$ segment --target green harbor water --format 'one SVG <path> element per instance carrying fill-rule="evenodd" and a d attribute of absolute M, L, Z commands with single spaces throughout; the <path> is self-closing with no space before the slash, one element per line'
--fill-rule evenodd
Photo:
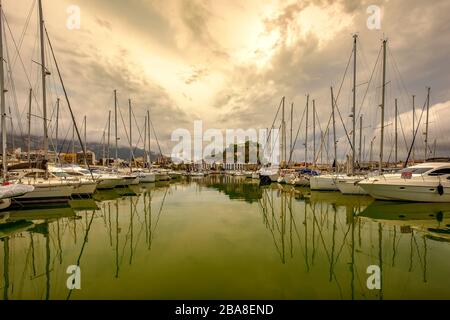
<path fill-rule="evenodd" d="M 98 192 L 93 200 L 73 200 L 70 207 L 0 212 L 0 295 L 2 299 L 213 299 L 450 299 L 450 205 L 375 202 L 368 197 L 344 196 L 336 192 L 315 192 L 275 184 L 261 188 L 256 180 L 211 175 L 210 177 L 166 183 L 142 185 L 127 189 Z M 81 272 L 81 290 L 69 290 L 66 285 L 69 265 L 79 265 Z M 368 266 L 380 266 L 381 289 L 368 289 Z"/>

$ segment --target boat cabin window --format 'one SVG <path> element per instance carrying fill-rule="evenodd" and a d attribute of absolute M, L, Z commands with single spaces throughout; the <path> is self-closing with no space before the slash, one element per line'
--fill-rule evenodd
<path fill-rule="evenodd" d="M 405 173 L 418 174 L 423 174 L 433 169 L 434 168 L 424 167 L 421 167 L 417 168 L 406 168 L 400 171 L 401 174 Z"/>
<path fill-rule="evenodd" d="M 83 169 L 85 170 L 79 170 L 79 172 L 83 174 L 88 175 L 90 174 L 90 171 L 88 170 Z"/>
<path fill-rule="evenodd" d="M 439 169 L 432 172 L 427 175 L 431 176 L 438 176 L 449 175 L 450 173 L 450 168 L 441 168 L 443 169 Z"/>

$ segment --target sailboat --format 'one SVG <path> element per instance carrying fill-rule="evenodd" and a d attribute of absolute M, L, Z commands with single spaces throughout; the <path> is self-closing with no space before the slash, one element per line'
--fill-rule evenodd
<path fill-rule="evenodd" d="M 316 191 L 339 191 L 336 184 L 336 180 L 338 177 L 337 171 L 336 173 L 311 176 L 309 182 L 311 190 Z M 331 86 L 331 94 L 332 116 L 333 125 L 334 157 L 334 163 L 337 164 L 337 141 L 336 137 L 335 116 L 335 100 L 333 90 Z"/>
<path fill-rule="evenodd" d="M 352 121 L 353 128 L 352 135 L 352 140 L 351 144 L 352 154 L 350 157 L 351 161 L 351 175 L 327 175 L 312 177 L 310 181 L 311 186 L 311 190 L 340 191 L 345 194 L 366 194 L 366 192 L 359 187 L 356 183 L 364 179 L 365 176 L 355 175 L 356 140 L 356 57 L 357 41 L 358 35 L 354 34 L 353 37 L 353 94 Z M 333 126 L 334 124 L 334 109 L 335 103 L 333 94 L 333 90 L 331 94 L 333 113 Z M 336 138 L 334 142 L 336 148 Z M 336 160 L 336 150 L 335 152 L 335 162 Z"/>
<path fill-rule="evenodd" d="M 150 138 L 151 140 L 150 119 L 150 115 L 149 110 L 147 110 L 147 114 L 145 118 L 145 124 L 144 129 L 145 127 L 144 140 L 144 163 L 147 162 L 148 171 L 142 170 L 135 170 L 135 172 L 139 179 L 139 182 L 144 183 L 152 183 L 156 181 L 157 177 L 156 173 L 150 171 L 151 169 L 151 155 L 150 157 L 151 148 L 150 150 L 151 145 Z M 147 150 L 147 145 L 145 139 L 148 139 L 148 153 Z M 131 111 L 130 113 L 130 118 L 131 116 Z M 131 126 L 131 121 L 130 124 Z"/>
<path fill-rule="evenodd" d="M 2 126 L 2 172 L 5 198 L 1 202 L 0 209 L 4 209 L 10 206 L 12 197 L 19 202 L 24 199 L 30 199 L 66 198 L 70 197 L 73 188 L 70 186 L 64 186 L 56 185 L 49 181 L 40 181 L 37 185 L 30 183 L 20 181 L 20 172 L 11 172 L 7 164 L 6 142 L 5 105 L 5 85 L 3 59 L 3 17 L 2 4 L 0 3 L 0 65 L 0 82 L 1 108 L 2 118 L 1 122 Z M 45 65 L 45 61 L 43 49 L 43 27 L 42 8 L 41 1 L 39 1 L 39 9 L 41 40 L 41 60 L 42 64 L 43 94 L 44 120 L 46 117 L 46 108 L 45 79 L 46 72 Z M 47 126 L 46 119 L 44 122 L 44 148 L 48 147 Z M 44 151 L 47 156 L 47 151 Z"/>

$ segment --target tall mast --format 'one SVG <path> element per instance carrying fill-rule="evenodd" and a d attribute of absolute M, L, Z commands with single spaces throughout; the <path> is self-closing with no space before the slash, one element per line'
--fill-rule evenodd
<path fill-rule="evenodd" d="M 28 116 L 28 137 L 27 156 L 29 164 L 30 166 L 31 164 L 31 154 L 30 156 L 31 150 L 31 115 L 32 97 L 32 89 L 31 87 L 29 91 L 29 95 Z"/>
<path fill-rule="evenodd" d="M 114 90 L 114 98 L 115 116 L 115 160 L 117 163 L 118 159 L 118 131 L 117 133 L 118 128 L 117 109 L 117 90 Z"/>
<path fill-rule="evenodd" d="M 426 121 L 425 140 L 425 154 L 424 161 L 428 160 L 427 159 L 428 149 L 428 143 L 429 125 L 429 116 L 430 98 L 430 92 L 431 88 L 429 86 L 427 89 L 427 106 L 426 117 Z"/>
<path fill-rule="evenodd" d="M 307 96 L 306 113 L 306 118 L 305 135 L 305 167 L 307 167 L 308 151 L 308 124 L 309 106 L 309 93 Z"/>
<path fill-rule="evenodd" d="M 359 153 L 358 157 L 359 167 L 361 167 L 362 159 L 362 143 L 363 125 L 363 117 L 361 114 L 359 124 L 360 124 L 359 137 Z"/>
<path fill-rule="evenodd" d="M 131 103 L 131 99 L 128 100 L 129 106 L 129 127 L 130 151 L 130 164 L 129 162 L 130 168 L 130 172 L 132 172 L 133 151 L 132 148 L 132 114 Z"/>
<path fill-rule="evenodd" d="M 413 126 L 412 131 L 412 139 L 414 139 L 415 131 L 415 95 L 413 95 L 412 98 L 412 102 L 413 118 L 412 122 Z M 415 149 L 413 144 L 412 149 L 412 158 L 414 164 L 415 158 Z"/>
<path fill-rule="evenodd" d="M 395 102 L 395 164 L 397 167 L 398 157 L 398 100 L 396 97 Z"/>
<path fill-rule="evenodd" d="M 294 104 L 292 101 L 291 105 L 291 109 L 290 124 L 290 149 L 289 154 L 292 154 L 293 142 L 293 112 Z M 291 155 L 290 158 L 291 160 Z"/>
<path fill-rule="evenodd" d="M 3 26 L 2 5 L 0 0 L 0 80 L 1 110 L 0 108 L 1 116 L 1 123 L 2 157 L 2 177 L 5 181 L 7 174 L 7 161 L 6 140 L 7 140 L 6 135 L 6 126 L 5 95 L 5 84 L 4 67 L 3 46 Z"/>
<path fill-rule="evenodd" d="M 145 165 L 146 163 L 148 158 L 147 151 L 147 115 L 145 115 L 144 126 L 144 151 L 143 166 L 145 169 Z"/>
<path fill-rule="evenodd" d="M 282 122 L 281 127 L 282 131 L 281 146 L 281 162 L 282 166 L 286 164 L 286 133 L 285 114 L 285 97 L 283 97 L 282 100 Z"/>
<path fill-rule="evenodd" d="M 369 157 L 370 168 L 373 169 L 373 163 L 372 165 L 373 157 L 373 147 L 374 139 L 372 139 L 370 144 L 370 148 Z"/>
<path fill-rule="evenodd" d="M 336 172 L 337 170 L 337 146 L 336 131 L 335 112 L 335 107 L 334 98 L 333 87 L 331 87 L 331 96 L 332 112 L 333 130 L 333 137 L 334 155 L 334 160 L 336 167 Z"/>
<path fill-rule="evenodd" d="M 315 169 L 316 165 L 316 113 L 315 100 L 313 100 L 313 165 Z"/>
<path fill-rule="evenodd" d="M 46 85 L 46 76 L 47 74 L 45 57 L 44 36 L 44 25 L 42 5 L 42 0 L 38 0 L 39 8 L 40 33 L 41 65 L 42 89 L 42 106 L 43 110 L 44 138 L 44 160 L 48 160 L 48 137 L 47 116 L 47 108 Z M 48 176 L 48 169 L 46 169 L 46 176 Z"/>
<path fill-rule="evenodd" d="M 150 114 L 149 110 L 147 110 L 147 114 L 148 128 L 148 160 L 149 164 L 148 165 L 150 170 L 152 164 L 151 163 L 151 127 Z"/>
<path fill-rule="evenodd" d="M 382 86 L 382 101 L 380 106 L 381 108 L 381 120 L 380 127 L 381 125 L 380 146 L 380 147 L 379 170 L 381 174 L 383 163 L 383 159 L 384 137 L 384 126 L 385 104 L 386 82 L 386 52 L 387 40 L 383 40 L 383 65 Z"/>
<path fill-rule="evenodd" d="M 75 126 L 73 123 L 72 128 L 72 155 L 73 159 L 72 159 L 73 161 L 72 162 L 74 163 L 76 159 L 75 148 Z"/>
<path fill-rule="evenodd" d="M 352 115 L 352 123 L 353 127 L 352 142 L 352 163 L 351 172 L 353 176 L 355 172 L 355 167 L 356 145 L 356 74 L 357 60 L 356 62 L 357 56 L 357 39 L 358 35 L 356 34 L 352 36 L 354 40 L 353 45 L 353 53 L 354 57 L 353 66 L 353 94 Z"/>
<path fill-rule="evenodd" d="M 84 149 L 86 150 L 83 150 L 86 154 L 87 150 L 87 117 L 85 114 L 84 119 Z"/>
<path fill-rule="evenodd" d="M 11 109 L 12 108 L 8 107 L 9 111 L 10 127 L 11 144 L 12 150 L 15 150 L 15 145 L 14 128 L 13 119 Z"/>
<path fill-rule="evenodd" d="M 57 98 L 56 113 L 56 126 L 55 133 L 56 137 L 55 140 L 56 158 L 57 160 L 59 157 L 58 147 L 59 129 L 59 118 L 60 102 L 60 98 Z"/>
<path fill-rule="evenodd" d="M 107 143 L 107 163 L 109 166 L 110 152 L 110 136 L 111 118 L 111 110 L 109 110 L 108 120 L 108 124 Z"/>

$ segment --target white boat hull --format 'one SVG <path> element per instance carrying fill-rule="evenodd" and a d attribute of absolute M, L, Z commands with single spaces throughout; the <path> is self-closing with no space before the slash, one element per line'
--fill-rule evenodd
<path fill-rule="evenodd" d="M 36 184 L 34 190 L 24 195 L 19 197 L 13 198 L 18 201 L 27 200 L 50 199 L 69 199 L 74 191 L 74 187 L 70 185 L 64 184 L 47 184 L 49 185 L 43 184 Z"/>
<path fill-rule="evenodd" d="M 337 181 L 336 183 L 339 190 L 342 194 L 347 195 L 366 195 L 369 194 L 356 183 L 358 182 L 350 181 Z"/>
<path fill-rule="evenodd" d="M 436 183 L 424 183 L 420 185 L 408 184 L 387 184 L 367 182 L 361 182 L 360 185 L 369 195 L 378 200 L 399 201 L 425 202 L 446 203 L 450 203 L 450 185 L 444 186 L 443 189 L 443 193 L 441 196 L 438 192 Z"/>
<path fill-rule="evenodd" d="M 102 190 L 108 189 L 112 189 L 116 187 L 121 181 L 121 179 L 110 179 L 106 178 L 104 179 L 100 178 L 97 187 L 97 189 Z"/>
<path fill-rule="evenodd" d="M 153 173 L 140 173 L 138 177 L 139 177 L 139 182 L 142 183 L 151 183 L 156 181 L 156 175 Z"/>
<path fill-rule="evenodd" d="M 291 184 L 292 184 L 299 187 L 309 187 L 310 185 L 310 180 L 303 176 L 301 176 L 294 179 Z"/>
<path fill-rule="evenodd" d="M 81 183 L 74 185 L 74 190 L 73 188 L 72 196 L 89 196 L 96 192 L 97 186 L 97 182 L 81 182 Z"/>
<path fill-rule="evenodd" d="M 339 191 L 335 181 L 336 181 L 337 176 L 327 175 L 323 175 L 325 176 L 312 176 L 310 179 L 310 186 L 311 190 L 318 191 Z"/>

